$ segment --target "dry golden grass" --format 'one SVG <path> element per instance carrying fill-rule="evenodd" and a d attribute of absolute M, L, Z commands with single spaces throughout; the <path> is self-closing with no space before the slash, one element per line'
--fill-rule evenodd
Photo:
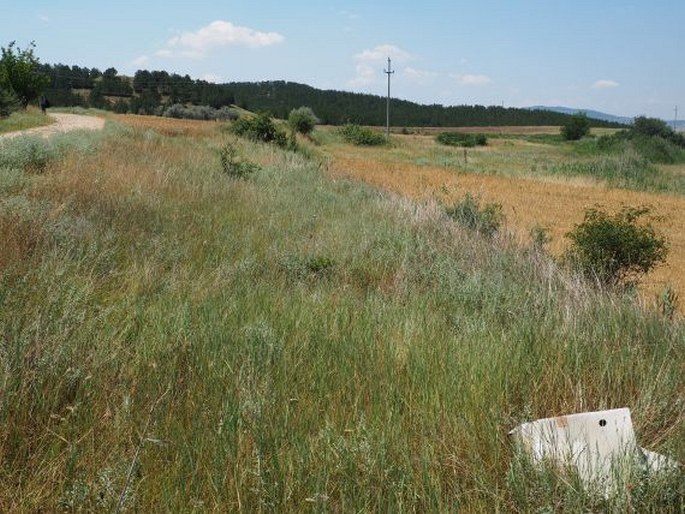
<path fill-rule="evenodd" d="M 25 261 L 30 258 L 37 244 L 40 240 L 42 236 L 38 223 L 26 220 L 22 220 L 15 216 L 6 216 L 0 216 L 0 239 L 3 243 L 0 246 L 0 272 L 12 265 Z"/>
<path fill-rule="evenodd" d="M 668 260 L 645 278 L 641 286 L 643 299 L 649 303 L 667 286 L 672 286 L 681 298 L 685 297 L 685 198 L 677 195 L 657 194 L 609 188 L 586 178 L 568 180 L 526 176 L 504 176 L 473 172 L 479 164 L 487 161 L 486 156 L 497 151 L 498 142 L 488 149 L 470 151 L 471 163 L 464 169 L 419 165 L 410 162 L 409 156 L 418 154 L 435 143 L 429 137 L 411 136 L 402 138 L 401 149 L 380 150 L 331 145 L 328 150 L 332 158 L 329 169 L 332 176 L 349 178 L 416 199 L 436 198 L 447 205 L 459 200 L 467 193 L 478 195 L 486 202 L 502 203 L 505 211 L 508 228 L 523 242 L 529 242 L 532 227 L 544 227 L 552 238 L 549 248 L 554 255 L 559 255 L 566 249 L 568 242 L 564 235 L 582 220 L 585 209 L 597 205 L 613 211 L 625 206 L 652 205 L 654 214 L 662 218 L 655 223 L 656 228 L 667 236 L 670 246 Z M 536 151 L 536 145 L 516 141 L 512 148 L 514 157 L 517 151 Z M 559 159 L 564 157 L 560 154 L 548 157 Z M 681 311 L 685 312 L 684 306 L 681 301 Z"/>
<path fill-rule="evenodd" d="M 436 135 L 442 132 L 476 133 L 495 134 L 529 135 L 536 134 L 559 134 L 560 130 L 560 126 L 506 126 L 502 127 L 492 126 L 481 126 L 479 127 L 423 127 L 410 129 L 410 132 L 425 135 Z"/>
<path fill-rule="evenodd" d="M 117 121 L 137 129 L 150 129 L 166 136 L 177 136 L 206 137 L 215 134 L 219 126 L 216 121 L 188 120 L 150 116 L 128 115 L 116 115 L 112 118 Z"/>

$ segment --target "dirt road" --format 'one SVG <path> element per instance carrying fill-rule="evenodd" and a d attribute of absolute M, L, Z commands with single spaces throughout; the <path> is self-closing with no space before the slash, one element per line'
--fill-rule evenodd
<path fill-rule="evenodd" d="M 60 113 L 53 113 L 48 115 L 56 121 L 53 124 L 20 131 L 12 132 L 0 135 L 0 140 L 5 139 L 10 139 L 22 135 L 32 135 L 48 137 L 54 134 L 63 133 L 75 130 L 101 130 L 104 126 L 105 120 L 99 117 Z"/>

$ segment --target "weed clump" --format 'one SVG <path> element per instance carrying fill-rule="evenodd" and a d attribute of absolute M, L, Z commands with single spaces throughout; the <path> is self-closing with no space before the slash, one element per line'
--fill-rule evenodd
<path fill-rule="evenodd" d="M 347 142 L 358 146 L 378 146 L 386 144 L 387 140 L 383 135 L 376 132 L 371 129 L 354 124 L 347 124 L 339 129 L 339 132 Z"/>
<path fill-rule="evenodd" d="M 258 165 L 254 163 L 242 160 L 239 158 L 236 146 L 230 142 L 226 142 L 219 148 L 219 154 L 221 170 L 223 174 L 229 177 L 239 179 L 243 179 L 260 169 Z"/>
<path fill-rule="evenodd" d="M 46 140 L 34 137 L 19 137 L 6 142 L 0 146 L 0 166 L 10 168 L 20 169 L 29 173 L 40 173 L 44 172 L 50 161 L 56 157 L 57 152 L 54 145 L 52 145 Z"/>
<path fill-rule="evenodd" d="M 449 217 L 470 229 L 487 237 L 491 237 L 498 232 L 504 219 L 502 205 L 498 203 L 485 203 L 482 207 L 479 200 L 468 192 L 463 199 L 452 207 L 445 210 Z"/>

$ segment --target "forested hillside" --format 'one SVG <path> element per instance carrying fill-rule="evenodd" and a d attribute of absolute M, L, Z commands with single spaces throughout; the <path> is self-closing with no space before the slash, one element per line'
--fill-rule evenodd
<path fill-rule="evenodd" d="M 104 71 L 60 64 L 43 64 L 40 69 L 52 79 L 46 93 L 54 106 L 87 106 L 127 113 L 161 115 L 166 108 L 174 104 L 208 105 L 215 108 L 235 104 L 255 112 L 267 111 L 279 118 L 286 118 L 290 110 L 302 106 L 311 107 L 324 124 L 341 124 L 349 122 L 367 125 L 385 125 L 386 99 L 380 96 L 330 90 L 324 91 L 305 85 L 286 81 L 242 82 L 216 84 L 162 71 L 138 70 L 133 78 L 118 75 L 117 70 L 112 67 Z M 392 122 L 394 126 L 421 127 L 528 125 L 563 125 L 568 119 L 567 115 L 549 111 L 475 105 L 445 106 L 436 104 L 422 105 L 404 100 L 392 99 Z M 601 120 L 592 120 L 593 126 L 618 126 Z"/>

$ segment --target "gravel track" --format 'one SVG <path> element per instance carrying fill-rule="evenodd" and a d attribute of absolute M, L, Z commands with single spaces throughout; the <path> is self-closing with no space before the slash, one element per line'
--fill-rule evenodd
<path fill-rule="evenodd" d="M 0 139 L 9 139 L 24 135 L 34 135 L 44 137 L 48 137 L 55 134 L 64 133 L 75 130 L 101 130 L 105 124 L 105 120 L 98 117 L 72 114 L 58 113 L 53 113 L 48 115 L 56 121 L 53 124 L 20 131 L 12 132 L 0 135 Z"/>

